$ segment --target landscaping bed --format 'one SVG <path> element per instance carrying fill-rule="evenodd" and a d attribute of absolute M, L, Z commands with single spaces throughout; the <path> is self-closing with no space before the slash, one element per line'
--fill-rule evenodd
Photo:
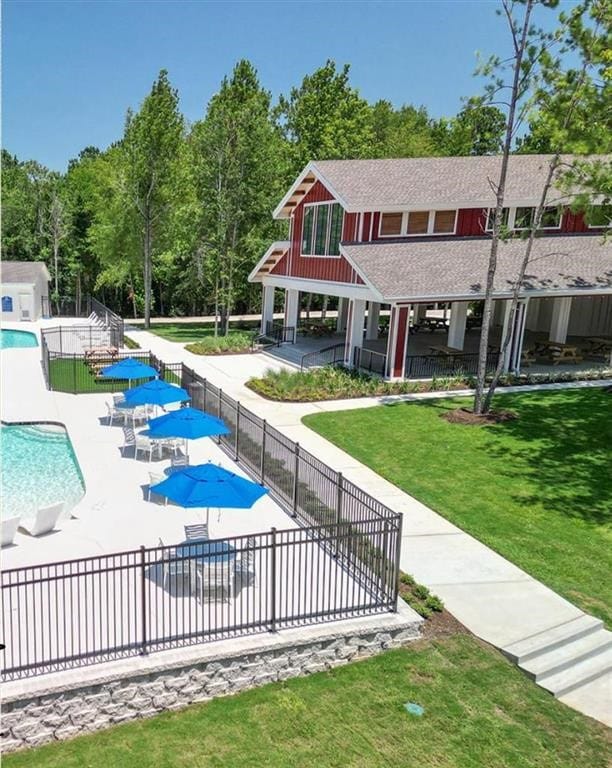
<path fill-rule="evenodd" d="M 252 378 L 245 385 L 266 399 L 289 402 L 313 402 L 317 401 L 447 391 L 470 389 L 475 386 L 474 376 L 455 376 L 435 377 L 430 380 L 414 380 L 394 382 L 385 381 L 379 377 L 337 367 L 328 366 L 300 371 L 291 371 L 284 369 L 279 371 L 269 370 L 262 377 Z M 500 387 L 608 379 L 612 379 L 612 368 L 587 371 L 563 372 L 540 374 L 505 375 L 500 382 Z"/>
<path fill-rule="evenodd" d="M 254 333 L 249 331 L 232 331 L 226 336 L 220 336 L 208 335 L 195 342 L 186 344 L 185 349 L 190 352 L 201 355 L 238 354 L 251 352 Z"/>
<path fill-rule="evenodd" d="M 610 471 L 610 447 L 612 443 L 612 397 L 603 387 L 498 395 L 494 406 L 516 412 L 517 419 L 479 427 L 449 422 L 440 416 L 462 407 L 469 407 L 470 399 L 449 398 L 306 416 L 305 424 L 538 579 L 587 612 L 592 613 L 612 625 L 612 475 Z"/>
<path fill-rule="evenodd" d="M 406 647 L 320 673 L 267 686 L 74 739 L 5 757 L 2 764 L 9 768 L 181 768 L 256 766 L 295 768 L 310 765 L 320 768 L 402 768 L 421 765 L 445 768 L 607 768 L 611 731 L 560 703 L 529 680 L 495 650 L 471 636 L 450 630 L 446 636 L 419 641 Z M 405 706 L 410 701 L 425 708 L 422 717 L 407 713 Z"/>

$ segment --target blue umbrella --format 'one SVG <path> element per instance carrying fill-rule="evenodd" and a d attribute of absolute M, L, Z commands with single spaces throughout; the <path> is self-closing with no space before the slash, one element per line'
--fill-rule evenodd
<path fill-rule="evenodd" d="M 126 402 L 134 406 L 147 404 L 163 406 L 171 403 L 182 402 L 190 400 L 190 395 L 186 390 L 182 388 L 159 379 L 154 379 L 127 391 L 125 395 Z"/>
<path fill-rule="evenodd" d="M 152 492 L 164 496 L 185 508 L 202 507 L 211 507 L 245 509 L 251 508 L 256 501 L 268 492 L 266 488 L 211 463 L 185 467 L 174 472 L 166 479 L 151 488 Z"/>
<path fill-rule="evenodd" d="M 106 367 L 102 368 L 100 375 L 106 378 L 128 380 L 131 384 L 131 380 L 157 377 L 158 373 L 156 369 L 133 358 L 129 357 L 118 362 Z"/>
<path fill-rule="evenodd" d="M 221 419 L 211 416 L 196 408 L 188 407 L 179 409 L 149 421 L 148 435 L 153 438 L 179 438 L 194 439 L 227 434 L 231 432 Z"/>

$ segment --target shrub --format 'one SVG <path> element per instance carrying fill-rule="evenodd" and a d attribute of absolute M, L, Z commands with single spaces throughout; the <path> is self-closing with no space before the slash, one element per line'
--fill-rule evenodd
<path fill-rule="evenodd" d="M 128 336 L 124 336 L 124 346 L 129 349 L 141 349 L 140 344 Z"/>
<path fill-rule="evenodd" d="M 443 608 L 443 603 L 439 597 L 435 595 L 430 594 L 427 598 L 425 602 L 426 607 L 436 612 L 442 612 Z"/>
<path fill-rule="evenodd" d="M 227 354 L 234 354 L 250 352 L 254 333 L 245 331 L 232 332 L 226 336 L 205 336 L 199 341 L 190 343 L 185 346 L 186 350 L 195 354 L 204 355 Z"/>

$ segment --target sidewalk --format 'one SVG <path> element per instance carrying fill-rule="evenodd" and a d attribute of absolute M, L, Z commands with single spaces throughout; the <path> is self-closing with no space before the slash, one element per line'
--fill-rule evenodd
<path fill-rule="evenodd" d="M 379 500 L 403 515 L 401 567 L 441 597 L 453 615 L 479 637 L 501 649 L 505 649 L 536 634 L 558 631 L 559 626 L 583 616 L 583 612 L 511 563 L 302 424 L 301 418 L 308 413 L 377 406 L 392 399 L 388 398 L 293 404 L 266 401 L 243 385 L 249 377 L 259 375 L 267 368 L 280 369 L 284 365 L 262 355 L 201 357 L 188 352 L 180 345 L 144 331 L 130 331 L 130 335 L 145 349 L 149 349 L 166 362 L 182 361 L 285 434 Z M 584 685 L 560 699 L 582 712 L 612 726 L 612 673 L 608 677 Z M 439 395 L 408 395 L 393 399 L 414 400 Z M 567 385 L 543 385 L 537 389 L 558 389 Z M 502 391 L 527 391 L 527 387 L 507 388 Z M 592 382 L 585 382 L 582 386 L 597 386 Z M 470 393 L 452 392 L 453 396 Z"/>

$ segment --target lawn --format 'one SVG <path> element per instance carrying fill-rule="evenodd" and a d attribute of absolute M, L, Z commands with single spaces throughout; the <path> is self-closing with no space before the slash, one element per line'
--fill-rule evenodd
<path fill-rule="evenodd" d="M 58 358 L 49 360 L 49 374 L 50 386 L 52 390 L 71 393 L 117 393 L 144 383 L 150 379 L 128 380 L 107 379 L 95 377 L 90 368 L 82 359 L 74 358 Z M 164 378 L 167 382 L 181 384 L 178 376 L 169 370 L 165 370 Z"/>
<path fill-rule="evenodd" d="M 149 331 L 167 340 L 186 344 L 201 341 L 205 338 L 214 336 L 214 326 L 210 323 L 201 323 L 196 322 L 192 323 L 152 323 Z M 228 336 L 245 331 L 245 324 L 241 323 L 239 328 L 230 328 Z"/>
<path fill-rule="evenodd" d="M 426 401 L 307 416 L 304 423 L 537 578 L 586 611 L 600 617 L 612 627 L 612 394 L 600 388 L 499 395 L 496 405 L 517 411 L 519 419 L 487 427 L 454 425 L 439 417 L 447 410 L 466 404 L 467 400 L 453 399 Z"/>
<path fill-rule="evenodd" d="M 405 768 L 409 766 L 450 768 L 604 768 L 608 763 L 610 740 L 608 729 L 568 708 L 534 685 L 498 653 L 468 635 L 456 635 L 442 639 L 424 641 L 331 671 L 272 685 L 175 712 L 4 758 L 6 768 L 197 768 L 207 767 L 328 768 Z M 420 703 L 425 709 L 423 717 L 407 714 L 403 705 L 409 701 Z"/>

